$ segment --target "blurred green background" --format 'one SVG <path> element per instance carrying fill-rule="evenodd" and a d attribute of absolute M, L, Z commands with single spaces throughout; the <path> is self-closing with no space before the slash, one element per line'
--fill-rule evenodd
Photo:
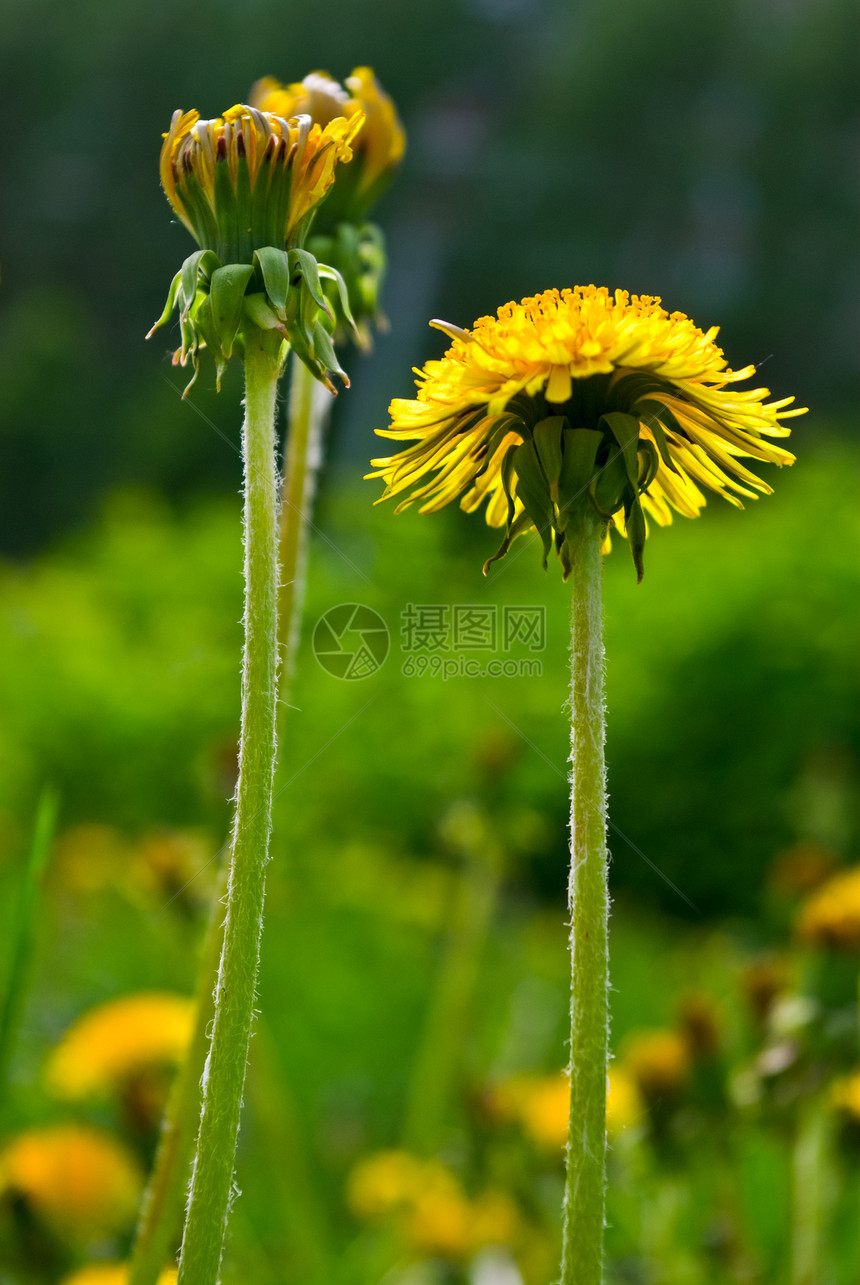
<path fill-rule="evenodd" d="M 686 986 L 708 988 L 746 1057 L 755 1037 L 739 1035 L 737 971 L 760 950 L 788 949 L 792 911 L 773 890 L 773 859 L 802 842 L 836 865 L 857 860 L 856 297 L 856 13 L 847 0 L 769 0 L 703 5 L 501 0 L 251 3 L 6 3 L 0 57 L 9 108 L 0 196 L 0 868 L 11 918 L 37 800 L 46 781 L 62 794 L 61 845 L 51 867 L 5 1129 L 52 1116 L 38 1083 L 44 1052 L 89 1005 L 143 987 L 191 991 L 206 896 L 226 827 L 237 731 L 240 630 L 239 371 L 231 370 L 219 397 L 207 367 L 186 405 L 163 338 L 142 341 L 190 244 L 157 185 L 159 138 L 176 106 L 215 116 L 265 73 L 290 81 L 319 66 L 341 77 L 368 61 L 396 100 L 410 137 L 406 162 L 378 210 L 391 253 L 384 303 L 392 325 L 369 358 L 346 354 L 353 387 L 336 402 L 312 545 L 305 636 L 283 743 L 261 995 L 278 1088 L 253 1089 L 239 1182 L 246 1189 L 230 1262 L 252 1264 L 259 1281 L 334 1279 L 330 1247 L 351 1244 L 342 1193 L 349 1169 L 364 1152 L 397 1142 L 445 948 L 458 868 L 444 821 L 466 801 L 490 824 L 504 852 L 469 1000 L 467 1030 L 438 1141 L 463 1161 L 474 1085 L 519 1070 L 553 1070 L 564 1064 L 567 591 L 532 548 L 482 579 L 497 533 L 455 511 L 424 518 L 371 507 L 377 484 L 360 482 L 391 397 L 411 395 L 411 369 L 444 350 L 430 316 L 465 325 L 511 298 L 578 281 L 657 294 L 705 328 L 717 323 L 730 364 L 762 363 L 762 381 L 813 409 L 794 424 L 795 469 L 767 477 L 776 491 L 741 514 L 713 499 L 701 519 L 652 534 L 641 587 L 623 547 L 608 558 L 606 581 L 616 1048 L 634 1028 L 671 1023 Z M 518 679 L 403 677 L 399 632 L 406 603 L 544 604 L 548 623 L 541 675 Z M 743 1181 L 756 1215 L 747 1258 L 760 1273 L 676 1263 L 673 1281 L 788 1280 L 782 1123 L 772 1141 L 748 1144 Z M 313 623 L 334 604 L 357 601 L 376 608 L 392 630 L 392 652 L 380 672 L 359 683 L 337 682 L 316 664 L 309 643 Z M 122 863 L 153 832 L 195 836 L 187 863 L 142 893 Z M 300 1146 L 319 1192 L 309 1214 L 281 1158 Z M 834 1236 L 834 1281 L 852 1281 L 850 1240 Z M 336 1269 L 344 1280 L 375 1281 L 370 1253 Z M 708 1228 L 669 1218 L 667 1236 L 698 1245 Z M 635 1261 L 634 1240 L 619 1206 L 618 1262 Z M 659 1281 L 644 1268 L 619 1269 L 618 1281 Z M 647 1181 L 653 1208 L 665 1209 L 665 1190 Z M 857 1197 L 854 1160 L 842 1204 Z"/>

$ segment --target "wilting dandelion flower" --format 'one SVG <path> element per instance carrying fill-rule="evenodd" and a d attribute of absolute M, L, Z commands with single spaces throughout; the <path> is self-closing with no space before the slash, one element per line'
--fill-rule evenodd
<path fill-rule="evenodd" d="M 130 1078 L 150 1068 L 175 1065 L 181 1060 L 190 1037 L 194 1015 L 193 1001 L 184 996 L 159 992 L 147 992 L 128 996 L 99 1005 L 81 1017 L 69 1030 L 50 1055 L 46 1070 L 46 1082 L 56 1095 L 68 1099 L 79 1099 L 106 1093 L 121 1087 Z"/>
<path fill-rule="evenodd" d="M 337 272 L 303 249 L 314 213 L 334 182 L 336 165 L 352 160 L 350 143 L 364 121 L 361 112 L 333 118 L 323 127 L 304 115 L 288 119 L 241 104 L 210 120 L 201 120 L 197 112 L 176 110 L 161 150 L 161 184 L 174 211 L 201 248 L 187 259 L 172 282 L 164 310 L 150 335 L 179 308 L 182 345 L 173 358 L 180 366 L 191 360 L 196 376 L 201 345 L 211 350 L 219 379 L 235 347 L 242 345 L 247 324 L 272 336 L 275 354 L 285 339 L 317 378 L 333 390 L 329 373 L 343 375 L 321 317 L 332 313 L 322 289 L 321 278 L 332 277 L 342 293 L 342 313 L 351 324 L 346 288 Z"/>
<path fill-rule="evenodd" d="M 709 489 L 741 508 L 743 500 L 772 490 L 741 461 L 749 459 L 781 465 L 792 464 L 795 456 L 766 439 L 789 435 L 782 421 L 803 411 L 788 409 L 793 397 L 767 402 L 767 388 L 738 390 L 733 386 L 755 374 L 754 365 L 733 372 L 716 344 L 717 326 L 704 333 L 682 313 L 667 313 L 659 299 L 591 286 L 549 291 L 500 308 L 496 317 L 481 317 L 469 332 L 444 322 L 431 322 L 454 340 L 441 360 L 427 362 L 418 375 L 418 399 L 391 402 L 391 427 L 376 432 L 399 442 L 415 442 L 395 455 L 372 461 L 387 487 L 383 498 L 408 492 L 397 511 L 418 500 L 424 513 L 434 511 L 457 498 L 466 512 L 485 504 L 488 524 L 506 529 L 503 544 L 491 562 L 505 554 L 516 536 L 537 528 L 546 557 L 554 543 L 567 576 L 571 563 L 569 527 L 583 498 L 609 530 L 613 527 L 628 537 L 640 577 L 648 518 L 666 526 L 675 512 L 693 518 L 699 514 Z"/>
<path fill-rule="evenodd" d="M 25 1200 L 34 1214 L 63 1234 L 83 1243 L 98 1237 L 118 1232 L 127 1226 L 134 1215 L 142 1178 L 135 1160 L 120 1143 L 108 1135 L 84 1126 L 68 1125 L 59 1127 L 29 1130 L 12 1139 L 0 1153 L 0 1192 Z"/>

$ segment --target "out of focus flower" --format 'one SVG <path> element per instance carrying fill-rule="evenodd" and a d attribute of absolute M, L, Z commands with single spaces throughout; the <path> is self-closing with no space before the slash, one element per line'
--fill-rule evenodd
<path fill-rule="evenodd" d="M 719 1051 L 721 1041 L 719 1012 L 713 999 L 705 991 L 691 991 L 683 996 L 679 1005 L 678 1018 L 680 1031 L 685 1041 L 691 1057 L 694 1061 L 706 1061 L 714 1058 Z"/>
<path fill-rule="evenodd" d="M 669 1029 L 656 1029 L 637 1033 L 625 1043 L 623 1064 L 647 1102 L 652 1103 L 666 1096 L 675 1096 L 685 1085 L 690 1075 L 690 1053 L 684 1037 L 677 1031 Z"/>
<path fill-rule="evenodd" d="M 829 949 L 850 952 L 860 951 L 860 865 L 837 875 L 811 894 L 800 910 L 796 923 L 797 936 L 805 943 Z"/>
<path fill-rule="evenodd" d="M 368 1157 L 357 1165 L 350 1176 L 347 1192 L 348 1203 L 356 1217 L 369 1221 L 393 1217 L 404 1239 L 414 1252 L 458 1259 L 488 1245 L 508 1245 L 517 1236 L 521 1223 L 515 1204 L 504 1192 L 489 1189 L 471 1201 L 457 1177 L 442 1163 L 433 1159 L 423 1159 L 403 1151 L 385 1151 Z"/>
<path fill-rule="evenodd" d="M 741 973 L 741 986 L 755 1019 L 759 1024 L 764 1023 L 777 999 L 786 989 L 789 979 L 786 961 L 772 955 L 763 955 L 752 961 Z"/>
<path fill-rule="evenodd" d="M 570 1082 L 564 1071 L 550 1076 L 525 1074 L 513 1077 L 496 1088 L 493 1095 L 493 1106 L 502 1118 L 517 1120 L 528 1137 L 540 1147 L 559 1152 L 567 1142 L 570 1104 Z"/>
<path fill-rule="evenodd" d="M 833 1086 L 831 1092 L 831 1100 L 835 1108 L 849 1116 L 855 1123 L 860 1123 L 860 1069 L 850 1076 L 838 1080 Z"/>
<path fill-rule="evenodd" d="M 363 219 L 388 182 L 405 151 L 406 136 L 392 101 L 379 84 L 371 67 L 356 67 L 343 87 L 325 72 L 313 72 L 297 83 L 282 85 L 274 77 L 264 77 L 251 88 L 250 102 L 254 107 L 282 118 L 306 115 L 317 125 L 325 127 L 340 117 L 350 120 L 360 116 L 364 121 L 351 141 L 353 158 L 349 165 L 338 168 L 333 187 L 321 211 L 321 222 L 328 225 L 344 220 L 355 223 Z"/>
<path fill-rule="evenodd" d="M 608 1136 L 613 1139 L 624 1130 L 641 1123 L 645 1115 L 645 1106 L 637 1082 L 621 1065 L 611 1065 L 608 1074 L 606 1119 Z"/>
<path fill-rule="evenodd" d="M 454 341 L 441 360 L 428 361 L 419 373 L 417 400 L 395 399 L 390 405 L 391 426 L 377 433 L 408 445 L 401 453 L 371 461 L 387 486 L 382 499 L 406 493 L 397 511 L 418 500 L 421 513 L 435 511 L 457 498 L 469 513 L 487 501 L 486 521 L 507 531 L 496 558 L 503 556 L 518 535 L 537 529 L 543 544 L 545 562 L 554 545 L 567 577 L 572 557 L 566 532 L 582 512 L 627 535 L 640 579 L 648 516 L 662 526 L 672 522 L 673 510 L 694 519 L 705 503 L 704 487 L 742 508 L 741 498 L 772 491 L 741 459 L 791 465 L 794 456 L 765 439 L 789 435 L 781 421 L 802 411 L 788 409 L 793 397 L 767 402 L 767 388 L 735 391 L 731 386 L 754 375 L 753 365 L 732 372 L 715 340 L 717 327 L 703 333 L 683 313 L 667 313 L 657 298 L 591 286 L 546 292 L 500 308 L 496 317 L 481 317 L 469 331 L 444 322 L 431 322 Z"/>
<path fill-rule="evenodd" d="M 836 854 L 822 844 L 803 842 L 783 851 L 774 858 L 768 872 L 768 884 L 778 895 L 792 897 L 807 895 L 827 880 L 833 873 L 838 861 Z"/>
<path fill-rule="evenodd" d="M 126 1285 L 129 1277 L 129 1268 L 127 1263 L 117 1262 L 115 1263 L 99 1263 L 86 1266 L 63 1278 L 61 1285 Z M 167 1267 L 159 1275 L 156 1285 L 175 1285 L 177 1278 L 177 1268 Z"/>
<path fill-rule="evenodd" d="M 9 1141 L 0 1153 L 0 1194 L 25 1200 L 35 1215 L 63 1235 L 83 1243 L 124 1230 L 133 1219 L 143 1178 L 134 1159 L 120 1143 L 111 1137 L 88 1127 L 70 1125 L 26 1131 Z"/>
<path fill-rule="evenodd" d="M 50 1056 L 46 1069 L 46 1081 L 56 1096 L 73 1100 L 115 1092 L 141 1073 L 153 1068 L 175 1065 L 181 1060 L 191 1035 L 194 1012 L 194 1001 L 184 996 L 159 992 L 144 992 L 104 1003 L 86 1013 L 71 1027 Z"/>
<path fill-rule="evenodd" d="M 313 72 L 300 82 L 284 86 L 270 76 L 258 81 L 252 88 L 250 99 L 253 106 L 285 118 L 303 113 L 323 128 L 338 117 L 363 117 L 363 124 L 351 143 L 353 160 L 337 167 L 333 186 L 316 214 L 308 249 L 319 259 L 337 270 L 344 279 L 355 330 L 339 312 L 340 301 L 331 284 L 326 289 L 338 322 L 334 336 L 338 342 L 350 331 L 364 350 L 370 348 L 370 322 L 381 328 L 386 324 L 379 301 L 387 264 L 383 231 L 375 224 L 364 221 L 403 157 L 406 136 L 394 106 L 369 67 L 357 67 L 342 86 L 325 72 Z"/>
<path fill-rule="evenodd" d="M 204 835 L 196 831 L 161 828 L 145 832 L 137 841 L 132 840 L 112 826 L 89 823 L 70 827 L 57 840 L 55 867 L 63 886 L 73 891 L 88 894 L 116 888 L 133 903 L 147 906 L 160 905 L 181 893 L 186 905 L 189 899 L 205 898 L 210 890 L 212 845 Z"/>

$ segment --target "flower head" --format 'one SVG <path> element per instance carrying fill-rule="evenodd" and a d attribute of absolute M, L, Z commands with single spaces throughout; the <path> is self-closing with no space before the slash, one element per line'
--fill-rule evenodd
<path fill-rule="evenodd" d="M 0 1192 L 12 1194 L 25 1200 L 34 1213 L 59 1231 L 83 1242 L 123 1229 L 133 1217 L 141 1184 L 141 1176 L 134 1158 L 113 1138 L 87 1127 L 73 1125 L 27 1131 L 11 1140 L 0 1153 Z"/>
<path fill-rule="evenodd" d="M 312 73 L 299 82 L 284 86 L 271 76 L 258 81 L 251 90 L 250 101 L 256 108 L 288 117 L 301 112 L 323 127 L 342 116 L 351 121 L 360 115 L 364 121 L 351 143 L 353 161 L 337 167 L 333 185 L 314 222 L 313 236 L 307 245 L 318 258 L 338 269 L 346 283 L 350 307 L 356 323 L 355 336 L 361 348 L 370 348 L 370 322 L 384 327 L 379 301 L 386 265 L 384 238 L 379 226 L 364 221 L 405 153 L 405 134 L 393 103 L 368 67 L 357 67 L 342 85 L 320 70 Z M 329 286 L 329 299 L 336 311 L 339 302 Z M 347 328 L 341 323 L 335 334 L 339 340 Z"/>
<path fill-rule="evenodd" d="M 667 1029 L 656 1029 L 639 1032 L 630 1038 L 626 1045 L 623 1068 L 636 1085 L 646 1101 L 652 1101 L 676 1094 L 685 1086 L 690 1074 L 690 1054 L 686 1040 L 679 1032 Z"/>
<path fill-rule="evenodd" d="M 327 225 L 344 220 L 356 222 L 363 218 L 388 182 L 405 151 L 405 133 L 392 101 L 382 88 L 370 67 L 356 67 L 342 86 L 325 72 L 313 72 L 297 83 L 282 86 L 274 77 L 264 77 L 251 88 L 250 101 L 257 109 L 284 117 L 306 114 L 317 124 L 325 126 L 340 118 L 363 121 L 352 141 L 353 160 L 350 165 L 338 170 L 333 189 L 321 214 Z"/>
<path fill-rule="evenodd" d="M 398 510 L 419 499 L 422 513 L 437 510 L 457 497 L 467 512 L 487 502 L 487 523 L 507 530 L 497 558 L 504 555 L 515 537 L 537 527 L 546 558 L 554 542 L 566 575 L 570 569 L 569 529 L 584 513 L 628 536 L 640 579 L 648 516 L 662 526 L 672 522 L 673 511 L 695 518 L 705 503 L 704 487 L 736 504 L 772 489 L 740 462 L 748 458 L 782 465 L 794 462 L 791 453 L 764 439 L 789 435 L 781 420 L 803 411 L 786 409 L 794 398 L 766 402 L 767 388 L 736 390 L 731 386 L 753 375 L 754 366 L 732 372 L 715 340 L 717 327 L 703 333 L 684 314 L 666 312 L 659 299 L 591 286 L 549 291 L 500 308 L 496 317 L 479 318 L 470 332 L 435 321 L 454 341 L 441 360 L 427 362 L 419 374 L 417 399 L 391 402 L 391 426 L 379 435 L 415 443 L 398 454 L 372 461 L 386 488 L 383 498 L 409 491 Z"/>
<path fill-rule="evenodd" d="M 281 249 L 301 244 L 310 216 L 334 183 L 336 164 L 352 160 L 351 141 L 362 125 L 363 117 L 358 108 L 349 118 L 339 114 L 322 125 L 292 111 L 291 118 L 239 104 L 213 120 L 201 120 L 197 111 L 175 111 L 163 144 L 160 167 L 162 185 L 175 212 L 203 249 L 212 249 L 223 263 L 251 263 L 253 251 L 270 245 Z"/>
<path fill-rule="evenodd" d="M 204 122 L 195 111 L 175 111 L 161 151 L 161 181 L 171 206 L 202 248 L 190 256 L 173 279 L 164 310 L 149 334 L 167 322 L 178 306 L 182 344 L 174 355 L 174 364 L 192 364 L 197 378 L 200 348 L 208 348 L 215 360 L 218 382 L 235 347 L 241 346 L 249 325 L 265 335 L 274 359 L 284 361 L 288 344 L 321 382 L 334 392 L 330 374 L 337 374 L 348 384 L 334 352 L 325 319 L 335 324 L 334 312 L 323 291 L 322 280 L 334 280 L 343 323 L 354 326 L 345 284 L 336 268 L 320 263 L 303 246 L 316 209 L 333 184 L 337 165 L 352 160 L 351 141 L 364 123 L 361 110 L 318 125 L 307 114 L 287 118 L 246 105 L 237 105 L 217 118 Z"/>
<path fill-rule="evenodd" d="M 796 923 L 797 935 L 806 943 L 835 950 L 850 952 L 860 951 L 860 865 L 833 877 L 809 897 L 802 907 Z"/>
<path fill-rule="evenodd" d="M 183 1055 L 191 1035 L 195 1004 L 188 997 L 167 993 L 152 992 L 133 995 L 97 1006 L 77 1021 L 58 1044 L 48 1062 L 46 1076 L 48 1083 L 57 1096 L 75 1100 L 116 1091 L 132 1078 L 152 1068 L 175 1065 Z"/>

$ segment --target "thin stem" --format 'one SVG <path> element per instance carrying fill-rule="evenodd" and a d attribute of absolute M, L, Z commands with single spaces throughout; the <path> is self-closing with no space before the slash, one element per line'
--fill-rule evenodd
<path fill-rule="evenodd" d="M 308 531 L 322 456 L 324 431 L 333 398 L 331 393 L 313 376 L 303 362 L 294 354 L 292 358 L 289 409 L 289 426 L 285 449 L 280 542 L 281 583 L 279 609 L 279 640 L 284 661 L 282 683 L 285 697 L 293 676 L 299 641 L 306 579 Z"/>
<path fill-rule="evenodd" d="M 216 990 L 212 1038 L 203 1078 L 203 1101 L 179 1269 L 180 1285 L 216 1285 L 232 1191 L 236 1147 L 257 981 L 276 751 L 275 715 L 277 695 L 278 506 L 274 422 L 278 369 L 261 332 L 247 324 L 245 331 L 245 420 L 242 433 L 245 474 L 244 538 L 245 542 L 245 640 L 242 689 L 242 725 L 224 937 Z"/>
<path fill-rule="evenodd" d="M 196 992 L 195 1023 L 189 1047 L 175 1079 L 162 1122 L 160 1139 L 150 1180 L 143 1198 L 133 1251 L 128 1285 L 154 1285 L 170 1252 L 192 1158 L 196 1124 L 199 1114 L 200 1086 L 214 1011 L 214 986 L 221 951 L 223 919 L 222 906 L 227 871 L 218 878 L 202 950 Z M 289 697 L 289 685 L 294 673 L 300 637 L 306 574 L 308 528 L 322 455 L 323 433 L 333 397 L 295 356 L 292 361 L 288 429 L 286 437 L 280 535 L 279 650 L 283 658 L 281 710 Z"/>
<path fill-rule="evenodd" d="M 152 1174 L 142 1199 L 130 1266 L 128 1285 L 154 1285 L 175 1242 L 179 1213 L 192 1158 L 196 1124 L 200 1108 L 200 1084 L 214 1011 L 214 986 L 222 945 L 223 909 L 222 902 L 226 884 L 226 866 L 219 870 L 202 948 L 196 987 L 194 1025 L 188 1047 L 174 1080 L 164 1114 Z"/>
<path fill-rule="evenodd" d="M 563 1222 L 562 1285 L 599 1285 L 603 1280 L 603 1256 L 606 1138 L 605 1121 L 608 1044 L 608 907 L 604 741 L 604 664 L 601 587 L 602 571 L 600 526 L 584 517 L 574 551 L 571 660 L 571 861 L 568 892 L 570 913 L 571 985 L 571 1097 Z"/>
<path fill-rule="evenodd" d="M 792 1161 L 791 1285 L 818 1285 L 819 1281 L 831 1279 L 827 1270 L 828 1246 L 827 1226 L 830 1209 L 832 1161 L 829 1113 L 826 1102 L 817 1094 L 802 1105 L 797 1122 Z"/>

